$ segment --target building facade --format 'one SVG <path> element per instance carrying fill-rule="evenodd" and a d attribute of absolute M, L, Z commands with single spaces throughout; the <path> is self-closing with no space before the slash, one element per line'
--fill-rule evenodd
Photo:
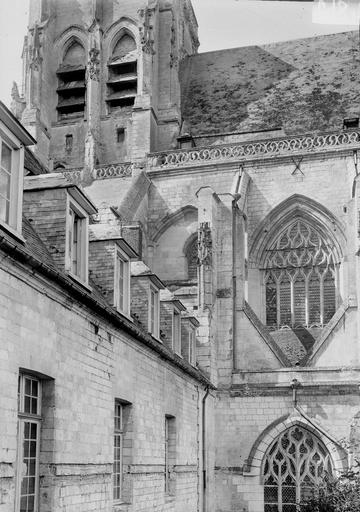
<path fill-rule="evenodd" d="M 24 83 L 13 91 L 13 111 L 37 143 L 34 150 L 38 170 L 25 178 L 23 205 L 26 223 L 46 249 L 35 253 L 51 260 L 63 288 L 46 285 L 31 273 L 40 291 L 26 279 L 27 292 L 18 292 L 23 304 L 13 310 L 15 326 L 20 313 L 35 321 L 36 331 L 28 332 L 27 324 L 9 340 L 12 362 L 8 429 L 13 449 L 6 453 L 8 496 L 15 496 L 16 442 L 26 424 L 27 379 L 44 385 L 44 460 L 40 459 L 40 510 L 77 509 L 171 510 L 294 512 L 297 505 L 326 474 L 338 475 L 356 464 L 359 447 L 359 204 L 358 174 L 359 124 L 359 63 L 357 34 L 350 33 L 202 54 L 198 52 L 197 23 L 190 0 L 78 0 L 31 0 L 29 29 L 23 49 Z M 20 371 L 19 431 L 16 437 L 15 386 Z M 90 239 L 88 252 L 78 249 L 88 224 Z M 112 443 L 124 443 L 123 454 L 112 459 Z"/>

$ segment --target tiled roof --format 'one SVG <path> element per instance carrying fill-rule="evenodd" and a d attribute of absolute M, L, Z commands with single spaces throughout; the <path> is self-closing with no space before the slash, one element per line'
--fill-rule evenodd
<path fill-rule="evenodd" d="M 342 129 L 343 119 L 347 117 L 358 117 L 360 110 L 360 65 L 358 35 L 356 31 L 265 45 L 239 48 L 195 55 L 187 58 L 182 64 L 180 71 L 182 90 L 182 107 L 186 130 L 195 136 L 204 133 L 218 133 L 238 131 L 256 131 L 284 127 L 285 134 L 313 132 L 320 130 Z"/>
<path fill-rule="evenodd" d="M 41 163 L 31 150 L 26 147 L 25 146 L 24 166 L 28 173 L 34 175 L 44 174 L 48 172 L 44 165 Z"/>

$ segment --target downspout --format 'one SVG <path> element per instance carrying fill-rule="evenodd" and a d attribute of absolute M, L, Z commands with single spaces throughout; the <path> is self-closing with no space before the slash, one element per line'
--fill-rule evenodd
<path fill-rule="evenodd" d="M 209 394 L 209 385 L 206 389 L 205 395 L 202 399 L 202 471 L 203 477 L 202 481 L 203 499 L 203 504 L 202 508 L 203 512 L 206 512 L 206 508 L 207 504 L 206 499 L 206 487 L 207 489 L 206 480 L 207 476 L 206 467 L 206 414 L 205 402 Z"/>

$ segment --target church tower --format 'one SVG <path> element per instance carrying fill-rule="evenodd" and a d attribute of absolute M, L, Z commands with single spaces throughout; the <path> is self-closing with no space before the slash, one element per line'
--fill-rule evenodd
<path fill-rule="evenodd" d="M 198 47 L 197 24 L 190 0 L 80 0 L 76 2 L 69 0 L 30 0 L 29 30 L 24 45 L 22 99 L 16 89 L 13 93 L 13 107 L 23 123 L 36 139 L 39 158 L 53 170 L 83 168 L 91 173 L 95 166 L 120 162 L 139 161 L 147 154 L 157 150 L 174 148 L 181 129 L 179 67 L 180 62 L 185 56 L 195 54 Z"/>

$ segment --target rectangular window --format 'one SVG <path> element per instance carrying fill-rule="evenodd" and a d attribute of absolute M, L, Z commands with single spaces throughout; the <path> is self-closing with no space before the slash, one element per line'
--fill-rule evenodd
<path fill-rule="evenodd" d="M 10 211 L 11 180 L 12 154 L 12 150 L 5 142 L 0 140 L 0 219 L 9 225 Z"/>
<path fill-rule="evenodd" d="M 19 427 L 17 474 L 17 501 L 16 510 L 22 512 L 35 512 L 38 508 L 39 486 L 39 458 L 40 436 L 41 412 L 41 382 L 33 376 L 23 375 L 19 375 L 18 394 L 18 405 Z"/>
<path fill-rule="evenodd" d="M 173 338 L 173 348 L 174 352 L 180 355 L 181 355 L 181 320 L 180 313 L 174 309 L 173 318 L 172 334 Z"/>
<path fill-rule="evenodd" d="M 113 474 L 113 496 L 114 500 L 120 500 L 122 495 L 123 473 L 123 438 L 124 434 L 123 427 L 123 405 L 120 401 L 115 401 L 114 422 L 114 451 Z"/>
<path fill-rule="evenodd" d="M 69 202 L 67 224 L 68 222 L 67 239 L 67 270 L 74 276 L 80 278 L 83 282 L 87 283 L 88 279 L 88 218 L 86 214 L 79 206 L 72 202 Z"/>
<path fill-rule="evenodd" d="M 123 254 L 117 251 L 116 256 L 115 282 L 114 295 L 115 301 L 115 305 L 119 311 L 124 313 L 128 315 L 130 307 L 130 269 L 129 260 L 124 257 Z"/>
<path fill-rule="evenodd" d="M 126 469 L 132 462 L 132 438 L 131 415 L 131 404 L 116 399 L 114 409 L 114 449 L 113 472 L 113 497 L 114 501 L 120 501 L 129 503 L 131 498 L 131 481 L 129 478 L 129 473 Z"/>
<path fill-rule="evenodd" d="M 189 334 L 189 360 L 190 364 L 195 365 L 196 363 L 196 340 L 195 331 L 192 329 L 190 329 Z"/>
<path fill-rule="evenodd" d="M 158 338 L 159 336 L 159 292 L 155 288 L 151 286 L 150 289 L 149 312 L 149 330 L 152 335 Z"/>
<path fill-rule="evenodd" d="M 174 483 L 171 477 L 172 476 L 173 468 L 176 463 L 176 429 L 175 418 L 172 416 L 165 416 L 165 478 L 164 482 L 165 486 L 164 488 L 165 494 L 171 495 L 174 494 Z"/>

